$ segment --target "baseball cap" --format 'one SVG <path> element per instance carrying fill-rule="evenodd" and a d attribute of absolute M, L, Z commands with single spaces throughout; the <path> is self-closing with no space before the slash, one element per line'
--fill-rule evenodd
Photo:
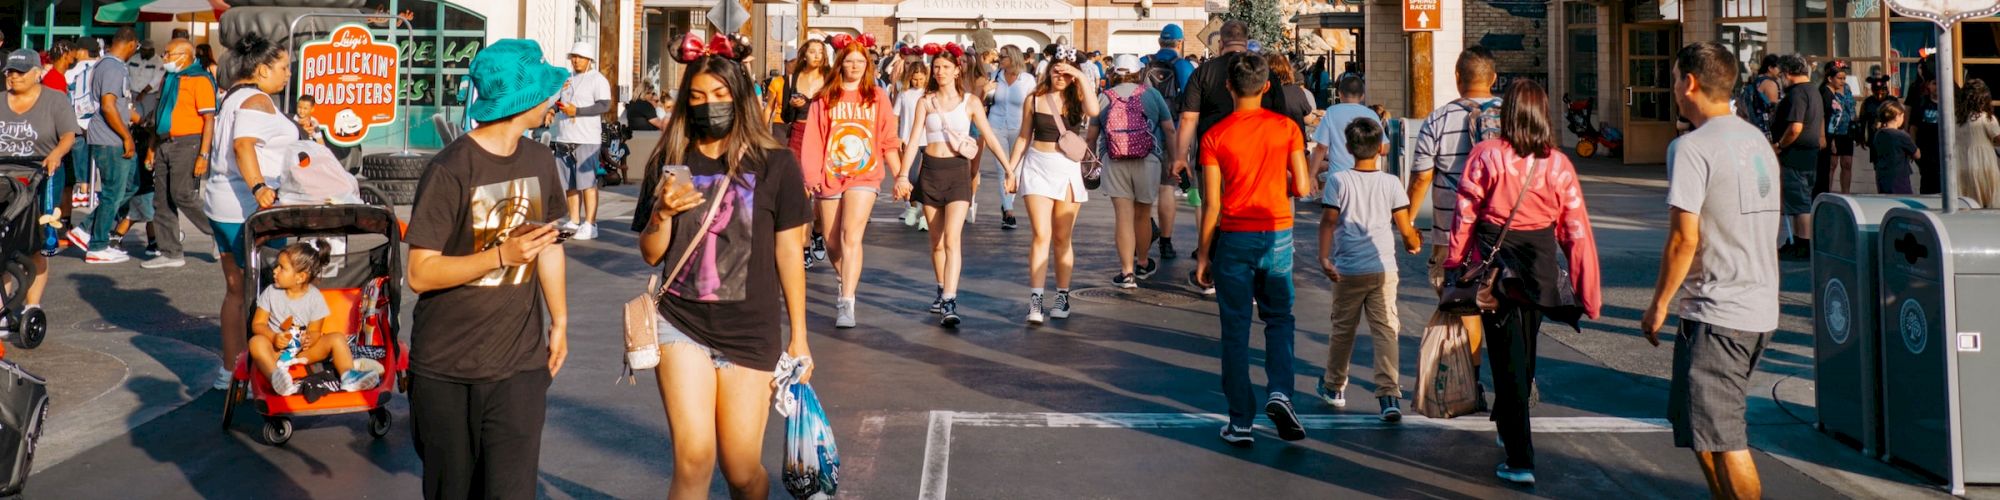
<path fill-rule="evenodd" d="M 470 79 L 478 97 L 467 108 L 467 117 L 477 122 L 488 122 L 511 116 L 547 102 L 556 94 L 568 77 L 569 71 L 549 64 L 545 61 L 539 44 L 533 40 L 519 39 L 503 39 L 478 52 L 470 64 Z"/>
<path fill-rule="evenodd" d="M 1130 54 L 1122 54 L 1115 56 L 1113 64 L 1114 72 L 1121 75 L 1135 73 L 1141 70 L 1143 66 L 1138 56 Z"/>
<path fill-rule="evenodd" d="M 26 72 L 31 71 L 39 67 L 40 55 L 33 50 L 22 48 L 14 51 L 8 54 L 4 67 L 4 71 L 19 72 Z"/>
<path fill-rule="evenodd" d="M 1161 30 L 1160 39 L 1168 41 L 1180 40 L 1185 37 L 1183 30 L 1179 24 L 1168 24 Z"/>

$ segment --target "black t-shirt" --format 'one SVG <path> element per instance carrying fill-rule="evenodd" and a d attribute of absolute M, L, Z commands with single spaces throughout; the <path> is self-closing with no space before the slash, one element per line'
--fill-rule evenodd
<path fill-rule="evenodd" d="M 1883 105 L 1890 102 L 1899 102 L 1895 96 L 1877 96 L 1871 95 L 1862 102 L 1860 112 L 1857 117 L 1854 129 L 1860 131 L 1859 136 L 1865 141 L 1872 142 L 1875 133 L 1881 120 L 1880 111 Z"/>
<path fill-rule="evenodd" d="M 710 201 L 674 217 L 672 241 L 661 264 L 665 274 L 695 242 L 697 246 L 677 276 L 666 277 L 659 311 L 671 325 L 703 345 L 721 351 L 730 362 L 761 371 L 773 371 L 781 353 L 785 322 L 783 295 L 777 274 L 775 232 L 808 224 L 813 216 L 799 165 L 788 149 L 766 149 L 761 160 L 746 160 L 724 196 L 714 196 L 716 182 L 726 179 L 728 166 L 720 160 L 706 157 L 693 149 L 685 155 L 695 186 Z M 695 238 L 713 203 L 721 202 L 707 232 Z"/>
<path fill-rule="evenodd" d="M 1199 112 L 1199 118 L 1196 124 L 1196 145 L 1207 131 L 1235 111 L 1235 99 L 1228 87 L 1229 68 L 1238 58 L 1248 54 L 1242 51 L 1226 53 L 1201 64 L 1190 79 L 1182 95 L 1181 112 Z M 1274 84 L 1272 89 L 1264 94 L 1262 108 L 1279 112 L 1289 109 L 1285 93 Z M 1269 81 L 1275 84 L 1278 80 L 1273 73 Z"/>
<path fill-rule="evenodd" d="M 1911 156 L 1919 151 L 1917 144 L 1909 134 L 1897 129 L 1882 129 L 1876 133 L 1870 145 L 1870 159 L 1878 175 L 1907 175 L 1910 170 Z"/>
<path fill-rule="evenodd" d="M 1315 111 L 1314 104 L 1310 95 L 1303 87 L 1296 85 L 1286 85 L 1281 88 L 1274 86 L 1272 91 L 1285 93 L 1285 108 L 1273 110 L 1298 123 L 1301 127 L 1302 133 L 1309 137 L 1312 131 L 1306 129 L 1304 119 Z"/>
<path fill-rule="evenodd" d="M 485 150 L 469 137 L 461 137 L 436 154 L 421 179 L 405 239 L 411 247 L 436 250 L 445 256 L 467 256 L 495 247 L 517 226 L 566 218 L 566 203 L 553 152 L 544 145 L 522 138 L 512 156 L 499 156 Z M 484 383 L 502 380 L 524 371 L 547 368 L 548 350 L 540 284 L 534 263 L 496 270 L 465 285 L 421 293 L 415 308 L 410 354 L 412 371 L 425 377 L 457 383 Z"/>
<path fill-rule="evenodd" d="M 1913 98 L 1909 103 L 1910 116 L 1906 119 L 1913 125 L 1914 137 L 1919 147 L 1924 153 L 1924 161 L 1935 161 L 1941 132 L 1941 122 L 1944 118 L 1935 96 Z"/>
<path fill-rule="evenodd" d="M 656 126 L 650 123 L 650 120 L 658 117 L 658 110 L 651 103 L 641 99 L 636 99 L 626 104 L 626 115 L 628 129 L 634 131 L 648 131 L 659 130 Z"/>
<path fill-rule="evenodd" d="M 1825 116 L 1825 109 L 1815 85 L 1808 83 L 1797 83 L 1786 88 L 1783 99 L 1779 103 L 1773 115 L 1772 135 L 1774 140 L 1783 136 L 1792 124 L 1797 123 L 1804 124 L 1803 129 L 1795 141 L 1788 146 L 1788 150 L 1806 149 L 1815 150 L 1824 148 Z"/>

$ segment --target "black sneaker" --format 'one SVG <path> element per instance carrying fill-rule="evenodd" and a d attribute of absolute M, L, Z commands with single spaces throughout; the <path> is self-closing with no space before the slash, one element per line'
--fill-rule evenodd
<path fill-rule="evenodd" d="M 943 316 L 940 321 L 940 325 L 947 328 L 955 328 L 959 324 L 961 320 L 960 316 L 956 314 L 956 298 L 942 300 L 940 309 Z"/>
<path fill-rule="evenodd" d="M 1393 396 L 1383 396 L 1378 398 L 1378 402 L 1381 408 L 1381 419 L 1386 422 L 1398 422 L 1402 419 L 1402 414 L 1400 410 L 1398 398 Z"/>
<path fill-rule="evenodd" d="M 1069 297 L 1070 293 L 1066 290 L 1058 290 L 1054 305 L 1048 312 L 1048 316 L 1053 319 L 1066 319 L 1070 317 L 1071 309 Z"/>
<path fill-rule="evenodd" d="M 1137 281 L 1133 273 L 1120 273 L 1114 277 L 1112 281 L 1115 286 L 1122 289 L 1133 289 L 1137 287 Z"/>
<path fill-rule="evenodd" d="M 1162 259 L 1175 259 L 1177 255 L 1172 244 L 1172 240 L 1169 236 L 1168 238 L 1158 238 L 1159 251 Z"/>
<path fill-rule="evenodd" d="M 934 313 L 943 313 L 944 311 L 943 305 L 945 301 L 942 288 L 941 286 L 937 288 L 937 293 L 936 297 L 929 307 L 929 312 Z"/>
<path fill-rule="evenodd" d="M 1296 441 L 1306 438 L 1306 433 L 1304 427 L 1296 414 L 1291 403 L 1287 397 L 1280 393 L 1273 393 L 1265 406 L 1265 412 L 1273 423 L 1281 439 L 1288 441 Z"/>
<path fill-rule="evenodd" d="M 1018 226 L 1017 219 L 1011 212 L 1003 213 L 1001 228 L 1004 230 L 1015 230 Z"/>
<path fill-rule="evenodd" d="M 1240 447 L 1251 447 L 1254 443 L 1254 435 L 1251 428 L 1246 427 L 1240 428 L 1226 423 L 1222 428 L 1220 434 L 1220 438 L 1225 442 L 1233 446 Z"/>
<path fill-rule="evenodd" d="M 827 260 L 827 249 L 824 236 L 820 234 L 814 234 L 810 251 L 813 259 L 823 261 Z"/>
<path fill-rule="evenodd" d="M 1136 279 L 1148 279 L 1157 271 L 1159 266 L 1157 261 L 1149 258 L 1141 265 L 1135 267 Z"/>

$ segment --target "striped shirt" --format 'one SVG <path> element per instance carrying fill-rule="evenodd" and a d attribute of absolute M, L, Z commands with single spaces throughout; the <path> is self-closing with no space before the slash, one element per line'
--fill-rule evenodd
<path fill-rule="evenodd" d="M 1450 234 L 1450 225 L 1455 216 L 1459 179 L 1474 144 L 1470 136 L 1472 111 L 1456 103 L 1447 103 L 1430 114 L 1424 121 L 1414 148 L 1412 172 L 1435 171 L 1431 193 L 1433 209 L 1430 244 L 1436 246 L 1447 245 Z M 1483 99 L 1470 99 L 1479 105 L 1500 100 L 1497 96 Z M 1422 200 L 1411 200 L 1413 204 Z"/>

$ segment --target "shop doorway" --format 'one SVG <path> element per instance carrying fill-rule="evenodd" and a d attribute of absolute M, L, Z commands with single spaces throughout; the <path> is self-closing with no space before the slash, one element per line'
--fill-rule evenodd
<path fill-rule="evenodd" d="M 1676 136 L 1676 114 L 1672 93 L 1672 57 L 1680 45 L 1680 28 L 1678 23 L 1625 24 L 1623 31 L 1625 53 L 1621 72 L 1625 79 L 1623 91 L 1626 110 L 1620 127 L 1624 131 L 1623 160 L 1624 164 L 1655 164 L 1664 162 L 1667 144 Z"/>

